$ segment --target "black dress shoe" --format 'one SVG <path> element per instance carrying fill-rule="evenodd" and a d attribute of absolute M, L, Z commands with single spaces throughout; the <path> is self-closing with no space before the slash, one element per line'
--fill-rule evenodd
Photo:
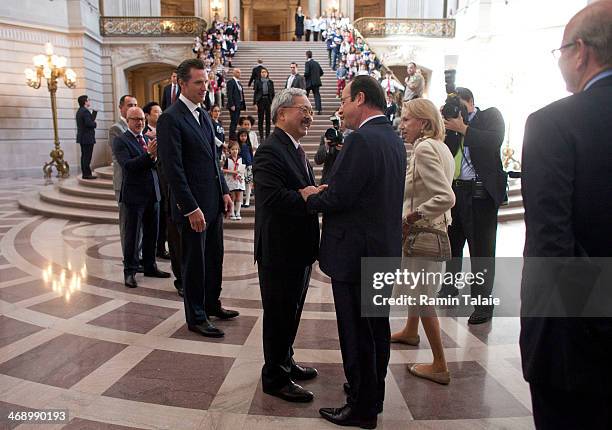
<path fill-rule="evenodd" d="M 360 416 L 350 405 L 346 405 L 340 408 L 323 408 L 319 409 L 320 415 L 325 419 L 337 425 L 344 426 L 350 426 L 359 427 L 365 429 L 375 429 L 377 425 L 377 418 L 376 416 L 368 418 Z"/>
<path fill-rule="evenodd" d="M 309 380 L 318 376 L 318 372 L 315 368 L 311 367 L 301 366 L 294 362 L 291 367 L 290 375 L 291 379 L 296 380 Z"/>
<path fill-rule="evenodd" d="M 135 275 L 133 274 L 128 274 L 130 275 L 125 275 L 124 281 L 125 286 L 129 288 L 136 288 L 138 285 L 135 279 Z"/>
<path fill-rule="evenodd" d="M 97 176 L 93 175 L 90 175 L 86 176 L 82 176 L 83 179 L 88 179 L 90 180 L 97 179 Z"/>
<path fill-rule="evenodd" d="M 487 310 L 486 312 L 475 310 L 471 315 L 468 320 L 468 324 L 472 325 L 476 325 L 481 324 L 488 322 L 492 319 L 492 312 L 488 312 Z"/>
<path fill-rule="evenodd" d="M 350 390 L 350 384 L 347 382 L 343 384 L 343 389 L 346 395 L 349 396 L 351 395 Z M 376 406 L 376 410 L 377 414 L 379 414 L 383 412 L 383 403 L 382 401 L 378 401 Z"/>
<path fill-rule="evenodd" d="M 216 327 L 211 323 L 209 321 L 205 321 L 205 322 L 195 325 L 188 326 L 188 330 L 202 335 L 206 337 L 219 338 L 224 336 L 224 332 Z"/>
<path fill-rule="evenodd" d="M 147 277 L 164 278 L 168 278 L 170 277 L 170 273 L 162 271 L 156 267 L 152 269 L 144 271 L 144 276 Z"/>
<path fill-rule="evenodd" d="M 239 312 L 234 310 L 230 310 L 219 307 L 219 308 L 213 311 L 208 311 L 207 314 L 209 317 L 212 316 L 216 317 L 220 319 L 230 319 L 239 316 Z"/>
<path fill-rule="evenodd" d="M 161 250 L 157 252 L 156 257 L 162 259 L 166 260 L 170 260 L 170 254 L 165 250 Z"/>
<path fill-rule="evenodd" d="M 282 387 L 278 389 L 273 390 L 267 389 L 263 389 L 264 393 L 277 397 L 290 402 L 304 403 L 311 402 L 314 398 L 313 393 L 305 389 L 299 385 L 294 383 L 293 381 L 289 381 L 289 383 Z"/>

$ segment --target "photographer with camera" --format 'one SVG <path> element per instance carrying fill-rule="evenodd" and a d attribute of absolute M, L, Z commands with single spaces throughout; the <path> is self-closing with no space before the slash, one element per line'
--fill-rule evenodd
<path fill-rule="evenodd" d="M 315 155 L 314 161 L 316 165 L 323 165 L 321 184 L 326 184 L 329 173 L 342 147 L 344 136 L 341 127 L 341 121 L 337 111 L 333 116 L 329 118 L 332 123 L 332 127 L 328 128 L 320 140 L 320 145 Z"/>
<path fill-rule="evenodd" d="M 505 124 L 500 111 L 493 107 L 482 111 L 475 107 L 473 94 L 469 89 L 458 87 L 455 93 L 449 94 L 445 104 L 441 109 L 447 133 L 445 141 L 455 159 L 455 171 L 453 185 L 456 203 L 452 210 L 452 223 L 448 229 L 453 259 L 447 263 L 447 271 L 453 273 L 461 272 L 463 249 L 467 239 L 469 248 L 473 273 L 481 272 L 485 273 L 485 283 L 479 286 L 472 284 L 471 296 L 486 298 L 492 293 L 495 269 L 494 261 L 496 244 L 497 218 L 498 210 L 506 196 L 507 176 L 502 167 L 500 152 L 505 133 Z M 491 320 L 493 312 L 493 305 L 476 306 L 468 321 L 469 324 L 481 324 Z M 441 288 L 439 297 L 456 296 L 459 291 L 453 286 Z"/>

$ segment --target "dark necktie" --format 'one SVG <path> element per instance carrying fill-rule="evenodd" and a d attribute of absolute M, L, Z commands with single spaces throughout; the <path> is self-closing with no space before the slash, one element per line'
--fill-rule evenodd
<path fill-rule="evenodd" d="M 304 166 L 306 174 L 306 175 L 310 180 L 310 174 L 309 174 L 307 158 L 306 154 L 304 150 L 300 144 L 298 144 L 297 149 L 298 154 Z"/>
<path fill-rule="evenodd" d="M 174 104 L 176 100 L 176 88 L 174 84 L 172 84 L 171 91 L 171 104 Z"/>
<path fill-rule="evenodd" d="M 148 152 L 148 150 L 147 145 L 142 135 L 138 135 L 137 138 L 138 142 L 143 150 L 144 152 Z"/>

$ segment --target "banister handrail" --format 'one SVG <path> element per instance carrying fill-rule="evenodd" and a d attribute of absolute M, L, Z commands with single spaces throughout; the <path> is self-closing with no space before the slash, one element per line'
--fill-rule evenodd
<path fill-rule="evenodd" d="M 455 19 L 423 19 L 401 18 L 371 17 L 361 17 L 354 21 L 353 25 L 364 37 L 384 37 L 393 35 L 398 36 L 404 35 L 437 38 L 451 38 L 455 37 L 456 23 Z"/>
<path fill-rule="evenodd" d="M 207 30 L 207 22 L 202 18 L 190 16 L 172 16 L 156 17 L 134 16 L 104 16 L 100 18 L 100 31 L 102 36 L 112 37 L 121 36 L 152 37 L 166 36 L 177 37 L 199 36 Z"/>

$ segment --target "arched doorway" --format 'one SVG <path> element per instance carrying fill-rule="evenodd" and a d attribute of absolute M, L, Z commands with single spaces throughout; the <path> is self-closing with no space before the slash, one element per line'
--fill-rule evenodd
<path fill-rule="evenodd" d="M 362 17 L 385 17 L 385 0 L 354 0 L 354 18 L 355 20 Z"/>
<path fill-rule="evenodd" d="M 152 101 L 161 102 L 162 88 L 170 82 L 170 77 L 175 67 L 167 64 L 159 63 L 149 63 L 137 65 L 126 70 L 126 77 L 128 85 L 128 89 L 129 93 L 136 97 L 140 106 Z"/>

